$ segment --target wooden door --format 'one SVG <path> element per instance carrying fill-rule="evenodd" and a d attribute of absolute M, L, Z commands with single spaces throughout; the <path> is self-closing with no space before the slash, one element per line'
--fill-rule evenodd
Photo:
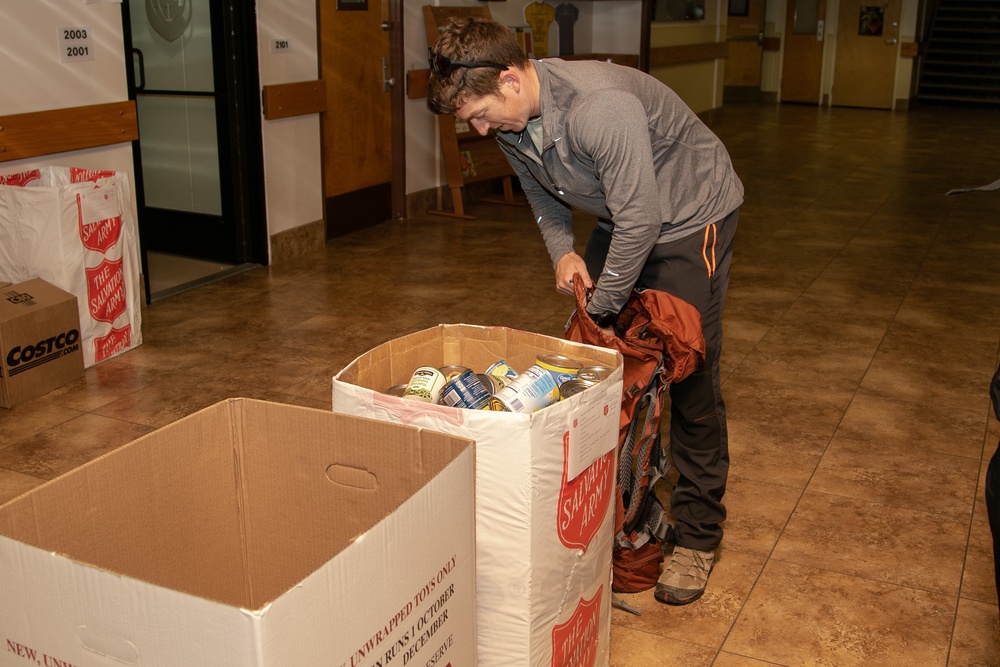
<path fill-rule="evenodd" d="M 896 68 L 898 55 L 900 0 L 883 0 L 874 3 L 869 0 L 841 0 L 838 23 L 836 58 L 831 104 L 843 106 L 892 109 L 894 101 Z"/>
<path fill-rule="evenodd" d="M 820 89 L 822 69 L 826 4 L 825 0 L 788 0 L 784 38 L 784 50 L 780 94 L 781 101 L 815 104 L 820 104 Z"/>
<path fill-rule="evenodd" d="M 392 78 L 391 35 L 394 30 L 400 33 L 402 26 L 393 23 L 390 17 L 389 0 L 323 0 L 319 5 L 321 72 L 327 89 L 327 111 L 322 114 L 324 193 L 326 200 L 326 225 L 328 238 L 383 222 L 393 217 L 393 86 L 386 81 Z"/>
<path fill-rule="evenodd" d="M 725 64 L 724 85 L 728 88 L 760 89 L 761 81 L 761 70 L 764 30 L 765 0 L 730 0 L 727 27 L 728 54 Z"/>

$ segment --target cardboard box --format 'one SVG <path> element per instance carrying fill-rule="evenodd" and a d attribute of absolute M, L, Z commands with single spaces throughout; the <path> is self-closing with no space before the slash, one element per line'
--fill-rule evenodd
<path fill-rule="evenodd" d="M 333 411 L 422 426 L 476 440 L 477 617 L 479 666 L 585 666 L 609 664 L 611 577 L 614 513 L 613 492 L 622 386 L 622 358 L 614 351 L 506 328 L 463 325 L 442 325 L 385 343 L 357 358 L 333 378 Z M 540 353 L 560 353 L 588 364 L 599 364 L 615 369 L 610 379 L 569 399 L 531 414 L 466 410 L 402 399 L 382 393 L 390 386 L 406 382 L 418 366 L 462 365 L 479 372 L 503 358 L 520 372 L 529 367 Z M 585 470 L 575 478 L 568 471 L 574 467 Z"/>
<path fill-rule="evenodd" d="M 36 277 L 26 282 L 0 286 L 0 406 L 8 408 L 48 392 L 81 376 L 84 371 L 84 362 L 80 342 L 81 335 L 76 297 Z"/>
<path fill-rule="evenodd" d="M 232 398 L 145 436 L 0 507 L 0 666 L 148 667 L 329 665 L 334 667 L 475 666 L 473 445 L 467 440 L 424 430 L 273 403 Z"/>

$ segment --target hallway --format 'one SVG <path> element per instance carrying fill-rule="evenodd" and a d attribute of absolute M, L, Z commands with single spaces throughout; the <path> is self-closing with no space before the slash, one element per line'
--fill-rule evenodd
<path fill-rule="evenodd" d="M 952 188 L 982 186 L 1000 178 L 1000 117 L 997 113 L 921 107 L 907 113 L 791 106 L 734 105 L 716 112 L 709 124 L 728 147 L 746 189 L 731 274 L 722 363 L 732 459 L 724 540 L 704 598 L 684 608 L 660 605 L 649 592 L 623 598 L 643 611 L 641 617 L 613 610 L 611 665 L 618 667 L 762 667 L 766 665 L 965 667 L 1000 664 L 1000 627 L 983 487 L 987 464 L 1000 439 L 1000 424 L 993 418 L 987 389 L 1000 355 L 1000 191 L 945 195 Z M 335 239 L 320 253 L 276 266 L 259 267 L 153 303 L 143 311 L 143 346 L 86 371 L 85 378 L 0 414 L 0 503 L 183 416 L 230 396 L 244 396 L 330 409 L 331 377 L 352 359 L 383 341 L 441 323 L 499 325 L 559 336 L 573 303 L 556 292 L 548 255 L 527 208 L 469 205 L 474 221 L 427 216 L 383 225 Z M 580 251 L 594 221 L 577 219 Z"/>

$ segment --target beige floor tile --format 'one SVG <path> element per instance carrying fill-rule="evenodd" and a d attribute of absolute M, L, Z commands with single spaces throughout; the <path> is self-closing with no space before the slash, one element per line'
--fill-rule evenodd
<path fill-rule="evenodd" d="M 871 502 L 807 491 L 799 502 L 775 547 L 771 558 L 873 580 L 957 596 L 965 558 L 968 523 L 946 515 L 894 508 Z"/>
<path fill-rule="evenodd" d="M 966 524 L 972 512 L 979 468 L 979 460 L 915 449 L 907 445 L 889 441 L 857 440 L 837 433 L 825 452 L 808 487 L 812 491 L 873 501 L 888 506 L 949 515 Z"/>
<path fill-rule="evenodd" d="M 768 563 L 723 646 L 723 651 L 783 665 L 835 665 L 839 667 L 903 667 L 944 665 L 947 658 L 957 598 L 772 560 Z"/>
<path fill-rule="evenodd" d="M 959 603 L 957 617 L 955 623 L 954 637 L 949 656 L 948 667 L 985 667 L 1000 665 L 1000 609 L 997 605 L 962 599 Z"/>
<path fill-rule="evenodd" d="M 0 408 L 0 450 L 81 415 L 80 411 L 49 403 L 43 396 L 8 409 Z"/>
<path fill-rule="evenodd" d="M 42 478 L 36 477 L 13 471 L 0 468 L 0 504 L 7 502 L 28 491 L 44 483 L 46 480 Z"/>
<path fill-rule="evenodd" d="M 984 513 L 984 517 L 974 517 L 970 533 L 967 555 L 962 580 L 961 597 L 995 605 L 998 600 L 996 581 L 994 574 L 994 559 L 992 535 L 988 521 Z"/>
<path fill-rule="evenodd" d="M 695 644 L 717 650 L 724 640 L 744 601 L 764 564 L 764 558 L 757 555 L 722 549 L 717 552 L 717 558 L 704 595 L 694 603 L 682 606 L 665 605 L 654 598 L 653 590 L 635 594 L 619 594 L 622 600 L 640 610 L 642 615 L 637 616 L 616 608 L 612 612 L 612 623 L 618 626 Z"/>
<path fill-rule="evenodd" d="M 610 667 L 641 667 L 651 665 L 659 667 L 708 667 L 713 664 L 715 650 L 692 643 L 613 625 L 611 631 Z"/>
<path fill-rule="evenodd" d="M 723 388 L 726 403 L 731 469 L 743 478 L 803 489 L 814 472 L 840 421 L 851 397 L 850 391 L 829 389 L 756 380 L 749 371 L 746 376 L 727 380 Z"/>
<path fill-rule="evenodd" d="M 724 525 L 723 546 L 727 549 L 766 557 L 771 553 L 801 494 L 800 490 L 781 485 L 744 478 L 731 469 L 724 499 L 728 517 Z"/>
<path fill-rule="evenodd" d="M 715 667 L 782 667 L 778 663 L 761 661 L 727 652 L 720 652 L 718 656 L 712 664 Z"/>
<path fill-rule="evenodd" d="M 150 428 L 136 424 L 103 417 L 88 413 L 65 422 L 15 444 L 0 450 L 0 467 L 43 479 L 51 479 L 150 432 Z"/>

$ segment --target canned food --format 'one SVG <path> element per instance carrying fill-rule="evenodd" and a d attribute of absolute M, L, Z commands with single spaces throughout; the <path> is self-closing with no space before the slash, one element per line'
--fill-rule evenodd
<path fill-rule="evenodd" d="M 550 373 L 555 381 L 557 386 L 570 379 L 576 377 L 579 371 L 583 366 L 580 362 L 565 356 L 556 354 L 541 354 L 536 357 L 536 364 Z"/>
<path fill-rule="evenodd" d="M 404 391 L 403 398 L 433 403 L 437 403 L 440 397 L 441 391 L 445 384 L 445 377 L 438 368 L 424 366 L 417 368 L 414 372 Z"/>
<path fill-rule="evenodd" d="M 481 409 L 487 405 L 491 397 L 491 393 L 476 374 L 468 370 L 457 376 L 445 385 L 441 392 L 440 403 L 453 407 L 472 409 Z"/>
<path fill-rule="evenodd" d="M 573 378 L 563 383 L 559 386 L 559 390 L 560 400 L 564 400 L 582 392 L 587 389 L 598 384 L 598 382 L 579 378 Z"/>
<path fill-rule="evenodd" d="M 507 378 L 510 379 L 517 377 L 518 373 L 510 366 L 506 360 L 499 360 L 493 364 L 486 370 L 486 374 L 492 375 L 501 379 Z"/>
<path fill-rule="evenodd" d="M 603 381 L 609 377 L 613 371 L 611 368 L 603 366 L 594 365 L 581 368 L 577 375 L 581 379 L 597 382 Z"/>
<path fill-rule="evenodd" d="M 457 365 L 447 365 L 439 368 L 440 372 L 445 376 L 446 382 L 453 380 L 456 377 L 470 370 L 469 368 Z"/>
<path fill-rule="evenodd" d="M 486 388 L 491 396 L 501 389 L 504 385 L 498 377 L 488 374 L 477 374 L 477 376 Z"/>
<path fill-rule="evenodd" d="M 523 413 L 531 413 L 554 403 L 558 400 L 559 394 L 558 386 L 550 373 L 539 365 L 532 365 L 494 395 L 490 402 L 490 409 Z"/>
<path fill-rule="evenodd" d="M 403 384 L 398 384 L 388 388 L 384 393 L 395 396 L 402 397 L 404 394 L 408 384 Z"/>

